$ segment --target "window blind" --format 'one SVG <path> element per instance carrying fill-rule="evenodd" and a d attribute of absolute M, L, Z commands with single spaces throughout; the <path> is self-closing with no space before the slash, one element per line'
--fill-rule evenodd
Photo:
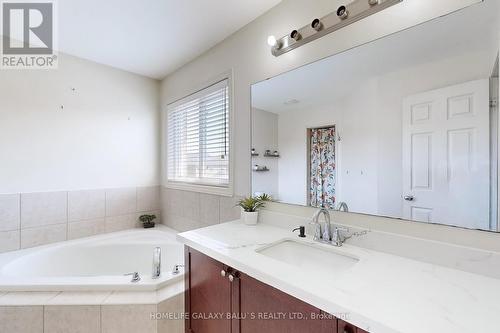
<path fill-rule="evenodd" d="M 183 99 L 171 105 L 167 108 L 168 115 L 167 120 L 167 169 L 168 181 L 223 187 L 228 187 L 229 183 L 229 107 L 228 80 L 224 80 Z"/>

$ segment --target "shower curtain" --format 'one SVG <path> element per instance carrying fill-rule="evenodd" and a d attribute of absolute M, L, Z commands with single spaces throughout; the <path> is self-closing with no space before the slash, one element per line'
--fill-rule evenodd
<path fill-rule="evenodd" d="M 335 203 L 335 171 L 336 167 L 335 162 L 335 127 L 321 128 L 311 129 L 310 138 L 310 205 L 313 207 L 320 207 L 330 209 L 334 209 Z"/>

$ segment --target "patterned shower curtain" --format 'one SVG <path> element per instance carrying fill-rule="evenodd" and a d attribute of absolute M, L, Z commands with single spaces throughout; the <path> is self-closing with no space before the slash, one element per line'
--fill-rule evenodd
<path fill-rule="evenodd" d="M 310 203 L 312 207 L 321 207 L 329 209 L 334 209 L 335 203 L 335 171 L 336 167 L 335 162 L 335 127 L 326 128 L 312 129 L 311 134 L 310 160 L 311 165 L 310 172 Z"/>

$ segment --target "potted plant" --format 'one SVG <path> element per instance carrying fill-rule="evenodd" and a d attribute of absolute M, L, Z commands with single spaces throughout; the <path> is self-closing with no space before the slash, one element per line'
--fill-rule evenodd
<path fill-rule="evenodd" d="M 241 212 L 243 222 L 248 225 L 256 225 L 258 221 L 258 210 L 264 206 L 266 201 L 271 201 L 271 196 L 264 194 L 260 196 L 252 196 L 241 199 L 238 203 L 237 206 L 241 207 L 242 213 Z"/>
<path fill-rule="evenodd" d="M 155 224 L 154 220 L 156 219 L 156 215 L 154 215 L 144 214 L 139 217 L 139 220 L 143 223 L 143 227 L 146 228 L 152 228 L 156 225 Z"/>

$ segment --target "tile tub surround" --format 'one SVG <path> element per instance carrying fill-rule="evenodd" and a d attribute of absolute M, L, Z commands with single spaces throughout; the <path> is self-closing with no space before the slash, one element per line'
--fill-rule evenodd
<path fill-rule="evenodd" d="M 162 223 L 178 231 L 186 231 L 239 219 L 240 217 L 240 208 L 235 206 L 240 197 L 236 196 L 230 197 L 200 193 L 162 187 L 161 192 L 161 201 Z"/>
<path fill-rule="evenodd" d="M 263 223 L 251 227 L 235 221 L 177 234 L 177 239 L 188 246 L 210 257 L 282 291 L 328 313 L 348 313 L 348 322 L 369 332 L 378 333 L 403 333 L 446 332 L 461 333 L 498 331 L 500 324 L 500 302 L 500 280 L 401 257 L 351 245 L 347 242 L 342 248 L 337 248 L 311 241 L 311 237 L 300 239 L 291 230 Z M 331 271 L 318 269 L 314 272 L 264 256 L 255 250 L 267 245 L 290 238 L 358 258 L 359 262 L 347 270 L 333 275 Z"/>
<path fill-rule="evenodd" d="M 151 213 L 157 215 L 157 223 L 161 223 L 160 212 L 160 186 L 150 186 L 148 187 L 138 187 L 47 192 L 32 193 L 0 194 L 0 253 L 73 239 L 132 228 L 139 227 L 138 217 L 145 213 Z"/>
<path fill-rule="evenodd" d="M 129 333 L 184 333 L 184 327 L 184 281 L 166 287 L 155 292 L 45 292 L 11 292 L 0 296 L 0 333 L 31 333 L 35 332 L 56 333 Z"/>

